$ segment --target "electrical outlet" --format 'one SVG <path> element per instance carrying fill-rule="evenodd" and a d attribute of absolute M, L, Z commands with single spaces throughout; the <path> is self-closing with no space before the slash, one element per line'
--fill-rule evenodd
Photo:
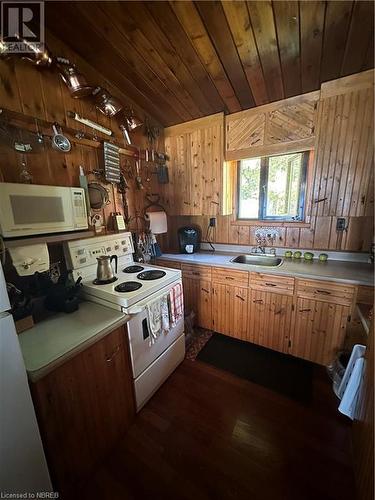
<path fill-rule="evenodd" d="M 341 232 L 345 231 L 346 229 L 346 219 L 344 218 L 337 218 L 336 227 L 336 231 Z"/>
<path fill-rule="evenodd" d="M 209 226 L 211 227 L 215 227 L 216 225 L 216 219 L 217 218 L 213 217 L 209 219 Z"/>

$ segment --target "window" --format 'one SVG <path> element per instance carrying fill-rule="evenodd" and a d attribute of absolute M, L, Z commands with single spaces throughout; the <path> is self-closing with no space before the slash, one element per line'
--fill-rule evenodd
<path fill-rule="evenodd" d="M 310 151 L 297 153 L 259 158 L 246 159 L 239 162 L 238 181 L 238 219 L 280 220 L 291 221 L 298 221 L 303 220 L 306 183 L 306 174 Z"/>

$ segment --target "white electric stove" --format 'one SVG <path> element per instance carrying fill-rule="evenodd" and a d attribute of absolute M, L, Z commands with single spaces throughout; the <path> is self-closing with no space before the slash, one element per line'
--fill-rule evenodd
<path fill-rule="evenodd" d="M 135 391 L 137 410 L 141 408 L 185 357 L 184 325 L 183 317 L 167 333 L 160 334 L 156 341 L 151 342 L 150 334 L 147 323 L 147 304 L 166 294 L 178 283 L 182 284 L 180 270 L 166 268 L 135 262 L 132 255 L 134 251 L 131 233 L 124 233 L 117 235 L 110 235 L 66 242 L 64 249 L 68 269 L 72 269 L 74 278 L 82 278 L 84 299 L 94 302 L 119 310 L 131 317 L 127 325 Z M 103 255 L 117 255 L 118 261 L 116 278 L 112 283 L 99 284 L 95 283 L 97 263 L 97 257 Z"/>

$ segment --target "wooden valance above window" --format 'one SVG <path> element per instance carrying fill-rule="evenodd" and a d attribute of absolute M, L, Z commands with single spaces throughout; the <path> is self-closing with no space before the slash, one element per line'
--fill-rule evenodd
<path fill-rule="evenodd" d="M 318 104 L 320 91 L 310 93 L 232 114 L 225 117 L 226 147 L 225 160 L 237 160 L 249 158 L 297 152 L 299 151 L 313 149 L 315 141 L 315 130 Z"/>

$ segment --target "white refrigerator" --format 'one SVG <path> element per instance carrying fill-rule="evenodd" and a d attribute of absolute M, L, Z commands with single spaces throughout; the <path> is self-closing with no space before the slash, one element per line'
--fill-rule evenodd
<path fill-rule="evenodd" d="M 24 493 L 51 492 L 52 488 L 38 426 L 28 384 L 26 371 L 12 315 L 9 313 L 10 305 L 2 267 L 0 262 L 0 497 L 5 498 L 4 493 Z"/>

